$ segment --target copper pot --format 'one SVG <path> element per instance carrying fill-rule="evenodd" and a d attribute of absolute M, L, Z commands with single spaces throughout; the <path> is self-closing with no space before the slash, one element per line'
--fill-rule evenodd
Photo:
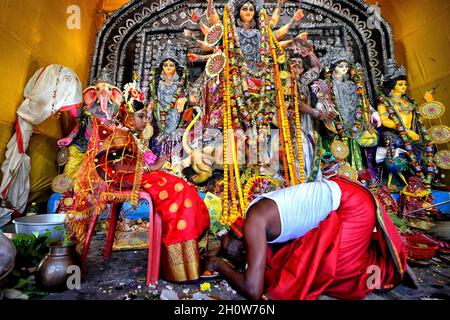
<path fill-rule="evenodd" d="M 67 280 L 71 273 L 67 273 L 69 266 L 74 265 L 80 266 L 80 258 L 76 250 L 76 243 L 73 243 L 67 246 L 63 246 L 59 244 L 49 244 L 50 251 L 39 264 L 36 270 L 36 284 L 43 289 L 52 292 L 64 291 L 68 289 L 67 284 Z"/>

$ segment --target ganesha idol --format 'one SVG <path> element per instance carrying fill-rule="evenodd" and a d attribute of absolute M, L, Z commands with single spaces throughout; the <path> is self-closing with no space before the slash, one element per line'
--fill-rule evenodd
<path fill-rule="evenodd" d="M 83 91 L 84 106 L 79 113 L 72 112 L 71 116 L 77 119 L 77 124 L 69 135 L 57 142 L 59 148 L 63 148 L 68 147 L 69 154 L 69 158 L 64 170 L 64 176 L 74 178 L 80 166 L 87 149 L 89 139 L 92 133 L 92 117 L 95 117 L 108 126 L 116 126 L 116 117 L 118 110 L 123 98 L 121 90 L 113 85 L 113 81 L 111 80 L 111 76 L 106 69 L 103 69 L 99 76 L 94 82 L 94 84 Z"/>

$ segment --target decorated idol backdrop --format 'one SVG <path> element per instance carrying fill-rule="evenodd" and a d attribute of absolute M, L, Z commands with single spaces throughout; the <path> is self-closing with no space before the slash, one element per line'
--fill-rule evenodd
<path fill-rule="evenodd" d="M 132 80 L 133 73 L 137 73 L 140 86 L 146 95 L 149 95 L 151 84 L 151 69 L 157 67 L 160 61 L 158 55 L 160 49 L 164 47 L 169 40 L 173 43 L 175 54 L 182 60 L 188 52 L 202 54 L 201 46 L 193 38 L 202 39 L 203 37 L 197 25 L 191 20 L 191 12 L 197 10 L 202 14 L 207 7 L 207 1 L 144 0 L 142 1 L 130 1 L 119 10 L 107 21 L 98 34 L 91 65 L 90 80 L 96 79 L 101 70 L 106 69 L 110 71 L 117 86 L 121 87 Z M 292 26 L 286 38 L 293 38 L 301 31 L 308 32 L 310 40 L 318 57 L 322 57 L 333 47 L 344 48 L 352 53 L 355 61 L 362 65 L 370 101 L 376 106 L 376 90 L 385 69 L 385 61 L 394 57 L 392 32 L 390 26 L 379 14 L 375 8 L 360 0 L 304 0 L 301 5 L 305 15 L 299 24 Z M 286 1 L 281 10 L 281 19 L 277 26 L 282 26 L 290 20 L 298 8 L 300 1 Z M 189 65 L 189 78 L 192 82 L 201 73 L 203 66 L 197 63 Z M 265 1 L 264 5 L 270 16 L 276 8 L 276 1 Z M 224 6 L 227 1 L 214 1 L 219 14 L 222 15 Z"/>

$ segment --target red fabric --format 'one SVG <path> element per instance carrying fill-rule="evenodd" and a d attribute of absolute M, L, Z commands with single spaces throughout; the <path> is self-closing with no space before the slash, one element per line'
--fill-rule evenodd
<path fill-rule="evenodd" d="M 18 150 L 20 154 L 23 154 L 25 152 L 23 142 L 23 138 L 21 130 L 19 121 L 17 119 L 16 124 L 16 141 L 18 146 Z"/>
<path fill-rule="evenodd" d="M 70 111 L 72 109 L 79 109 L 82 105 L 82 103 L 78 103 L 78 104 L 67 105 L 63 106 L 58 110 L 60 111 Z"/>
<path fill-rule="evenodd" d="M 233 223 L 230 227 L 231 231 L 240 239 L 242 239 L 243 235 L 244 220 L 242 217 L 238 217 Z"/>
<path fill-rule="evenodd" d="M 208 209 L 195 188 L 192 184 L 176 176 L 160 171 L 155 171 L 150 173 L 144 173 L 142 177 L 142 181 L 141 185 L 152 197 L 155 210 L 161 213 L 163 225 L 162 242 L 167 246 L 173 244 L 190 240 L 197 239 L 210 225 L 210 218 Z M 134 178 L 130 176 L 130 183 Z"/>
<path fill-rule="evenodd" d="M 247 85 L 248 87 L 248 91 L 252 93 L 258 93 L 260 92 L 260 88 L 262 84 L 261 80 L 260 79 L 248 77 L 249 78 L 246 78 Z"/>
<path fill-rule="evenodd" d="M 379 267 L 381 288 L 391 288 L 401 280 L 406 266 L 406 254 L 399 234 L 386 213 L 376 209 L 375 199 L 369 191 L 356 183 L 340 177 L 331 179 L 338 184 L 342 192 L 341 204 L 337 210 L 332 212 L 318 227 L 312 230 L 302 237 L 285 245 L 275 253 L 268 248 L 265 281 L 266 294 L 273 299 L 316 299 L 323 294 L 342 299 L 363 299 L 372 289 L 367 284 L 368 277 L 374 274 L 368 267 L 374 265 Z M 375 225 L 377 231 L 373 232 Z"/>
<path fill-rule="evenodd" d="M 41 71 L 36 79 L 35 85 L 37 82 L 38 82 L 41 76 L 49 65 L 48 65 L 44 67 L 43 67 Z"/>

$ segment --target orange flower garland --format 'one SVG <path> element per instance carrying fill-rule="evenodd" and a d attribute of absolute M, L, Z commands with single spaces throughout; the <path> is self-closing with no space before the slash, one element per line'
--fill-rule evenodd
<path fill-rule="evenodd" d="M 291 134 L 286 112 L 286 108 L 281 80 L 280 76 L 280 72 L 278 64 L 278 58 L 277 54 L 276 49 L 281 49 L 274 35 L 272 29 L 269 32 L 269 42 L 271 49 L 272 55 L 274 62 L 274 67 L 275 81 L 280 112 L 281 118 L 281 124 L 283 132 L 283 141 L 286 146 L 286 154 L 288 165 L 289 174 L 291 181 L 294 185 L 299 183 L 298 177 L 295 164 L 291 139 Z M 266 12 L 264 10 L 263 15 L 267 23 L 269 23 L 269 19 Z"/>
<path fill-rule="evenodd" d="M 228 7 L 225 7 L 224 14 L 224 32 L 223 43 L 226 60 L 224 71 L 225 80 L 224 93 L 223 127 L 224 133 L 224 177 L 223 181 L 224 185 L 223 198 L 223 211 L 220 223 L 228 224 L 228 225 L 234 222 L 239 216 L 243 216 L 245 211 L 245 206 L 243 193 L 240 176 L 234 132 L 232 119 L 231 100 L 230 58 L 229 45 L 229 18 Z M 231 172 L 228 164 L 229 158 L 228 147 L 231 142 L 231 153 L 234 166 L 230 169 L 235 171 Z M 230 189 L 232 194 L 232 206 L 230 211 L 229 204 L 229 195 Z M 238 192 L 240 210 L 239 211 L 236 195 L 236 187 Z"/>
<path fill-rule="evenodd" d="M 229 53 L 227 49 L 228 47 L 228 11 L 225 7 L 224 14 L 224 31 L 223 42 L 225 51 L 226 61 L 224 69 L 225 82 L 224 91 L 223 116 L 224 150 L 223 148 L 224 166 L 224 174 L 223 183 L 224 187 L 223 192 L 223 210 L 221 220 L 220 222 L 223 224 L 228 224 L 229 220 L 229 200 L 228 196 L 229 192 L 228 151 L 228 111 L 230 107 L 229 80 Z"/>
<path fill-rule="evenodd" d="M 295 115 L 297 143 L 298 153 L 299 166 L 300 172 L 300 183 L 304 183 L 306 178 L 305 175 L 302 144 L 301 129 L 301 121 L 299 109 L 298 92 L 298 86 L 294 73 L 293 67 L 291 64 L 290 68 L 291 74 L 291 79 L 293 80 L 294 102 Z"/>

